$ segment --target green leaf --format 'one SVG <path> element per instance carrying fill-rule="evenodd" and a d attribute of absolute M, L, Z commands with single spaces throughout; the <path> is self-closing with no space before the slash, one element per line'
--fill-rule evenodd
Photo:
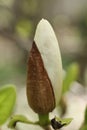
<path fill-rule="evenodd" d="M 15 128 L 17 123 L 19 122 L 23 123 L 32 124 L 36 125 L 34 124 L 38 124 L 38 122 L 33 122 L 27 119 L 25 116 L 21 115 L 16 115 L 12 117 L 8 125 L 9 128 Z"/>
<path fill-rule="evenodd" d="M 73 119 L 74 118 L 66 118 L 60 119 L 62 118 L 54 117 L 57 119 L 55 120 L 62 123 L 60 124 L 65 124 L 65 126 L 69 124 L 70 124 Z"/>
<path fill-rule="evenodd" d="M 15 86 L 13 85 L 5 85 L 7 86 L 3 86 L 0 90 L 0 125 L 4 124 L 5 122 L 11 114 L 12 111 L 16 100 L 16 95 Z"/>
<path fill-rule="evenodd" d="M 79 67 L 77 63 L 72 63 L 68 68 L 63 82 L 63 92 L 62 90 L 63 94 L 69 90 L 70 86 L 73 81 L 77 80 L 79 73 Z"/>
<path fill-rule="evenodd" d="M 84 124 L 87 124 L 87 108 L 86 106 L 85 115 L 85 119 Z"/>
<path fill-rule="evenodd" d="M 72 119 L 73 118 L 65 118 L 63 119 L 56 117 L 51 120 L 51 124 L 54 130 L 56 130 L 68 125 L 69 124 L 71 123 Z"/>
<path fill-rule="evenodd" d="M 79 129 L 81 130 L 87 130 L 87 124 L 85 125 L 84 126 Z"/>
<path fill-rule="evenodd" d="M 80 130 L 86 130 L 87 128 L 87 108 L 86 106 L 85 113 L 84 122 L 81 127 Z"/>

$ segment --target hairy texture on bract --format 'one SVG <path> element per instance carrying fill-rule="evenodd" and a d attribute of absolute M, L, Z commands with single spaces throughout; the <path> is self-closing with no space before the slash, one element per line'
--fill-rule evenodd
<path fill-rule="evenodd" d="M 37 46 L 36 45 L 34 41 L 32 47 L 30 54 L 28 62 L 28 69 L 27 84 L 27 94 L 28 102 L 31 108 L 37 113 L 41 114 L 45 114 L 52 111 L 54 109 L 55 105 L 55 99 L 53 90 L 52 85 L 49 78 L 47 73 L 44 67 L 44 65 L 39 51 L 38 50 Z"/>

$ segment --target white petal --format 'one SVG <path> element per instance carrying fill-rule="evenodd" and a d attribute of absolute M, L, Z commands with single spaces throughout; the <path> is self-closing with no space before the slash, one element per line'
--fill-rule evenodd
<path fill-rule="evenodd" d="M 43 128 L 39 127 L 41 126 L 33 125 L 25 124 L 21 123 L 17 123 L 17 127 L 15 127 L 19 130 L 43 130 Z"/>
<path fill-rule="evenodd" d="M 45 68 L 48 74 L 49 78 L 51 81 L 53 88 L 53 90 L 55 94 L 56 103 L 58 103 L 60 98 L 62 87 L 62 65 L 60 52 L 58 42 L 54 32 L 50 24 L 47 20 L 42 19 L 39 23 L 37 27 L 34 40 L 37 46 L 42 58 L 44 65 Z"/>
<path fill-rule="evenodd" d="M 18 89 L 18 94 L 16 107 L 15 112 L 16 116 L 17 114 L 24 115 L 30 120 L 33 121 L 37 121 L 38 119 L 38 115 L 34 112 L 33 111 L 29 106 L 27 102 L 26 91 L 26 87 L 24 86 L 22 87 L 20 88 L 22 89 Z"/>

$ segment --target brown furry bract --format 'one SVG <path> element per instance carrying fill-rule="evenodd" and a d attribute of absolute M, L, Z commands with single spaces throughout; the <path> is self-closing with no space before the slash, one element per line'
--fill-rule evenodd
<path fill-rule="evenodd" d="M 55 107 L 55 99 L 53 90 L 52 85 L 49 78 L 47 73 L 44 67 L 43 61 L 42 60 L 41 55 L 35 43 L 36 42 L 33 42 L 32 49 L 31 49 L 28 61 L 28 66 L 27 81 L 27 96 L 28 102 L 31 108 L 37 113 L 41 114 L 45 114 L 51 112 Z"/>

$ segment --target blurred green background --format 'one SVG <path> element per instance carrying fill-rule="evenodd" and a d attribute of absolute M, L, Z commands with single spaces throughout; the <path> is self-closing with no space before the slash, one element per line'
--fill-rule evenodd
<path fill-rule="evenodd" d="M 44 1 L 38 0 L 0 0 L 0 85 L 6 84 L 10 84 L 8 83 L 14 84 L 18 86 L 23 86 L 27 83 L 26 82 L 27 60 L 32 43 L 36 26 L 39 21 L 43 18 L 47 19 L 51 23 L 53 27 L 59 42 L 59 46 L 60 46 L 64 70 L 71 63 L 75 61 L 75 62 L 79 63 L 80 69 L 80 73 L 78 79 L 78 81 L 86 86 L 87 84 L 87 0 L 54 0 L 42 0 Z"/>

